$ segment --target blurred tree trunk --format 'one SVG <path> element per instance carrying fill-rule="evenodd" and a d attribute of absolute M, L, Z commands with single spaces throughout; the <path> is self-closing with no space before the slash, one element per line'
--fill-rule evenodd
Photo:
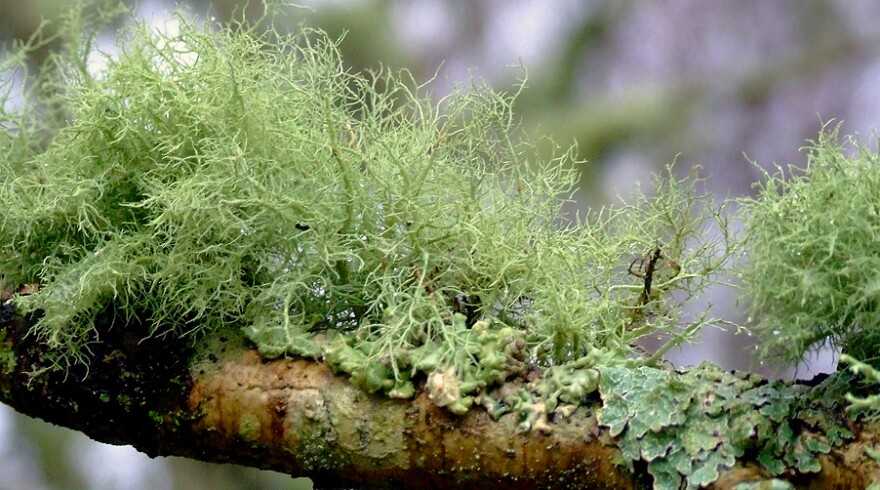
<path fill-rule="evenodd" d="M 150 456 L 177 455 L 206 461 L 234 463 L 313 478 L 316 488 L 360 487 L 379 488 L 647 488 L 652 484 L 643 464 L 629 472 L 609 433 L 597 421 L 598 398 L 568 416 L 553 420 L 545 430 L 519 431 L 517 414 L 508 414 L 495 421 L 479 408 L 459 417 L 435 405 L 423 392 L 411 400 L 396 400 L 361 392 L 321 363 L 286 359 L 264 362 L 256 351 L 247 347 L 236 331 L 207 340 L 198 349 L 173 338 L 154 338 L 142 341 L 145 326 L 135 321 L 107 329 L 101 343 L 93 346 L 89 369 L 78 367 L 67 372 L 51 371 L 35 376 L 29 374 L 51 365 L 52 359 L 40 342 L 26 334 L 32 319 L 15 316 L 7 303 L 0 320 L 0 400 L 27 415 L 78 430 L 101 442 L 131 445 Z M 852 442 L 821 458 L 823 470 L 815 475 L 788 475 L 806 488 L 865 488 L 877 473 L 878 465 L 863 454 L 873 435 L 866 429 Z M 738 483 L 764 478 L 757 465 L 747 464 L 722 474 L 715 488 L 734 488 Z M 510 390 L 523 381 L 512 380 Z"/>

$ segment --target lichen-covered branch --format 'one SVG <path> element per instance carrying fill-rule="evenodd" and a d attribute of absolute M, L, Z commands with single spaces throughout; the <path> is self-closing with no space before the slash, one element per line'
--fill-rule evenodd
<path fill-rule="evenodd" d="M 354 485 L 371 488 L 574 488 L 661 488 L 643 458 L 627 469 L 626 441 L 637 431 L 638 416 L 628 417 L 629 428 L 612 422 L 610 397 L 628 397 L 640 404 L 639 410 L 660 409 L 666 417 L 677 412 L 658 399 L 653 405 L 639 398 L 633 387 L 618 379 L 616 387 L 604 387 L 603 397 L 587 397 L 579 406 L 553 412 L 539 426 L 523 432 L 521 413 L 512 412 L 495 419 L 480 407 L 460 416 L 438 406 L 422 391 L 409 401 L 365 393 L 321 363 L 292 359 L 264 360 L 233 331 L 210 338 L 197 348 L 170 338 L 136 341 L 137 331 L 149 327 L 136 323 L 109 329 L 103 343 L 94 346 L 89 371 L 72 369 L 67 376 L 57 370 L 31 375 L 53 360 L 44 346 L 25 335 L 32 322 L 7 310 L 0 324 L 3 364 L 0 368 L 0 399 L 23 413 L 81 431 L 98 440 L 116 444 L 130 444 L 149 455 L 176 455 L 210 461 L 235 463 L 311 477 L 319 489 Z M 815 457 L 820 468 L 786 469 L 776 477 L 803 488 L 865 488 L 878 474 L 878 465 L 865 450 L 872 448 L 873 432 L 862 426 L 850 426 L 853 435 L 820 455 L 802 448 L 803 458 Z M 758 459 L 762 435 L 755 433 L 730 466 L 720 465 L 718 474 L 707 483 L 716 488 L 749 488 L 736 485 L 770 481 L 771 475 Z M 835 415 L 822 412 L 822 403 L 811 403 L 812 409 L 781 425 L 770 419 L 765 430 L 775 431 L 779 427 L 800 427 L 805 435 Z M 694 437 L 693 428 L 699 421 L 682 419 L 690 433 L 657 423 L 655 437 Z M 511 379 L 496 392 L 521 390 L 530 385 L 522 379 Z M 694 374 L 670 372 L 666 375 L 673 383 Z M 714 420 L 733 420 L 733 414 L 718 413 Z M 798 388 L 806 398 L 813 392 L 804 387 Z M 645 379 L 644 387 L 655 386 L 656 380 Z M 705 434 L 721 440 L 728 434 Z M 538 393 L 532 393 L 537 403 L 543 403 Z M 649 446 L 642 438 L 640 451 Z"/>
<path fill-rule="evenodd" d="M 264 467 L 315 478 L 319 485 L 461 488 L 707 487 L 736 488 L 863 487 L 878 479 L 869 415 L 856 410 L 878 402 L 849 372 L 805 388 L 704 365 L 675 371 L 659 368 L 664 353 L 722 321 L 683 308 L 710 285 L 723 283 L 731 261 L 747 249 L 754 268 L 742 274 L 759 313 L 769 313 L 757 328 L 796 355 L 829 335 L 859 360 L 869 361 L 876 350 L 876 249 L 869 223 L 876 214 L 875 155 L 863 150 L 855 162 L 821 139 L 804 178 L 787 187 L 770 177 L 759 203 L 743 202 L 753 225 L 744 242 L 731 235 L 723 205 L 716 207 L 696 174 L 680 180 L 671 169 L 631 203 L 591 212 L 560 229 L 558 219 L 577 178 L 573 149 L 547 162 L 514 124 L 514 96 L 474 84 L 434 103 L 408 73 L 353 73 L 343 67 L 335 41 L 312 29 L 289 35 L 245 25 L 200 25 L 178 13 L 179 35 L 164 35 L 143 24 L 130 25 L 117 37 L 124 46 L 96 73 L 83 63 L 96 35 L 74 11 L 59 31 L 67 50 L 53 57 L 55 72 L 23 85 L 22 103 L 1 105 L 0 178 L 0 274 L 4 318 L 0 327 L 0 399 L 27 414 L 77 429 L 103 441 L 132 445 L 149 454 L 171 454 Z M 648 357 L 633 346 L 646 336 L 667 338 L 667 344 Z M 27 45 L 0 72 L 10 78 L 34 46 Z M 33 116 L 47 103 L 69 115 L 56 121 Z M 704 233 L 708 224 L 720 231 L 717 239 Z"/>
<path fill-rule="evenodd" d="M 113 330 L 119 335 L 96 347 L 87 378 L 73 370 L 66 376 L 54 370 L 33 378 L 27 373 L 50 361 L 44 347 L 25 335 L 28 324 L 22 317 L 6 318 L 0 326 L 5 338 L 1 349 L 18 360 L 0 368 L 0 399 L 23 413 L 81 431 L 98 440 L 115 444 L 130 444 L 149 455 L 173 455 L 259 467 L 312 478 L 320 489 L 349 485 L 384 488 L 481 488 L 490 483 L 495 488 L 591 488 L 607 484 L 615 488 L 636 488 L 638 480 L 614 463 L 619 451 L 602 437 L 594 412 L 588 407 L 579 408 L 577 415 L 558 421 L 551 432 L 519 432 L 514 414 L 494 421 L 481 409 L 460 417 L 436 405 L 423 393 L 406 402 L 364 393 L 320 363 L 286 359 L 264 362 L 255 350 L 243 347 L 235 336 L 213 338 L 208 348 L 195 350 L 177 341 L 154 339 L 133 343 L 120 327 Z"/>

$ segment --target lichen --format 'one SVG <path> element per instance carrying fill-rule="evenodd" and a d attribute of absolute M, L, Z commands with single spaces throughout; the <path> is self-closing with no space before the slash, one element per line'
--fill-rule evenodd
<path fill-rule="evenodd" d="M 716 321 L 705 315 L 686 316 L 683 306 L 711 285 L 743 244 L 729 237 L 726 219 L 695 173 L 681 180 L 671 167 L 631 203 L 588 213 L 558 226 L 578 176 L 573 147 L 544 160 L 515 123 L 513 107 L 522 85 L 501 93 L 475 81 L 436 103 L 407 72 L 352 73 L 344 67 L 334 40 L 317 31 L 260 34 L 253 25 L 198 25 L 179 13 L 180 33 L 169 37 L 137 22 L 117 37 L 126 44 L 95 74 L 80 61 L 94 54 L 93 35 L 70 24 L 61 30 L 69 45 L 24 95 L 21 104 L 0 104 L 0 123 L 15 130 L 0 135 L 0 268 L 8 284 L 40 284 L 32 294 L 13 297 L 21 313 L 43 312 L 31 334 L 45 343 L 59 370 L 90 361 L 91 345 L 103 337 L 95 318 L 111 309 L 120 318 L 142 317 L 151 336 L 168 335 L 202 341 L 192 363 L 241 349 L 243 335 L 267 358 L 295 356 L 323 361 L 365 392 L 410 399 L 422 385 L 434 403 L 460 415 L 480 405 L 495 419 L 513 413 L 520 431 L 552 432 L 554 418 L 568 416 L 602 396 L 601 420 L 620 447 L 625 464 L 643 460 L 659 488 L 707 485 L 749 451 L 770 474 L 819 471 L 818 456 L 852 434 L 810 411 L 790 385 L 725 373 L 708 364 L 678 372 L 658 368 L 665 353 Z M 876 296 L 877 156 L 860 148 L 859 158 L 849 159 L 823 134 L 802 177 L 788 183 L 769 175 L 758 201 L 745 200 L 751 267 L 743 276 L 769 350 L 782 350 L 791 362 L 828 337 L 863 357 L 876 352 Z M 317 468 L 330 457 L 327 432 L 312 428 L 329 415 L 318 394 L 305 393 L 288 417 L 303 425 L 305 466 Z M 382 432 L 368 415 L 338 429 L 353 439 L 367 425 L 377 436 L 369 450 L 380 456 L 397 450 L 400 434 Z M 243 417 L 238 434 L 248 442 L 266 428 L 259 419 Z M 649 356 L 632 346 L 648 335 L 668 340 Z M 16 358 L 0 336 L 0 370 L 15 370 Z M 65 113 L 64 124 L 31 118 L 45 106 Z M 880 407 L 878 398 L 855 398 L 855 406 Z M 799 430 L 789 422 L 794 416 L 820 431 Z M 870 377 L 877 374 L 854 358 L 852 366 Z M 718 240 L 702 233 L 708 223 L 720 230 Z"/>
<path fill-rule="evenodd" d="M 239 424 L 238 433 L 242 440 L 247 441 L 252 441 L 256 440 L 261 436 L 262 426 L 259 418 L 251 414 L 244 413 L 241 417 Z"/>
<path fill-rule="evenodd" d="M 793 490 L 794 486 L 790 483 L 786 481 L 778 479 L 770 479 L 753 482 L 746 482 L 738 484 L 734 487 L 734 490 Z"/>
<path fill-rule="evenodd" d="M 405 399 L 415 393 L 413 380 L 423 375 L 444 376 L 443 404 L 456 412 L 466 412 L 485 388 L 522 372 L 526 361 L 541 367 L 614 359 L 657 365 L 665 350 L 692 339 L 710 318 L 685 321 L 680 306 L 711 284 L 733 251 L 724 218 L 695 175 L 680 180 L 672 170 L 655 180 L 650 199 L 639 193 L 631 204 L 589 213 L 562 230 L 556 224 L 578 178 L 572 146 L 545 160 L 514 122 L 513 107 L 521 86 L 499 93 L 476 81 L 456 89 L 439 104 L 406 72 L 353 73 L 344 68 L 335 41 L 318 31 L 264 34 L 254 25 L 201 25 L 178 13 L 179 33 L 170 37 L 136 21 L 116 37 L 125 43 L 113 57 L 95 52 L 92 33 L 75 22 L 60 29 L 68 43 L 38 81 L 39 91 L 22 93 L 22 104 L 2 106 L 1 119 L 16 131 L 3 141 L 16 148 L 0 152 L 0 268 L 10 284 L 40 283 L 34 294 L 13 298 L 21 312 L 44 312 L 31 333 L 49 346 L 60 369 L 89 361 L 90 344 L 103 337 L 95 317 L 111 305 L 120 318 L 142 317 L 156 335 L 199 338 L 220 334 L 237 323 L 266 358 L 293 355 L 324 360 L 362 389 Z M 641 337 L 667 335 L 668 343 L 654 356 L 639 356 L 630 346 Z M 29 117 L 47 105 L 65 113 L 64 125 Z M 80 62 L 90 54 L 105 57 L 105 68 L 96 73 Z M 723 231 L 721 241 L 703 237 L 704 223 L 713 222 Z M 582 380 L 550 398 L 576 399 Z"/>
<path fill-rule="evenodd" d="M 404 469 L 409 465 L 406 447 L 406 405 L 399 405 L 392 407 L 385 406 L 380 410 L 363 410 L 364 403 L 375 403 L 375 399 L 366 396 L 355 388 L 341 390 L 335 394 L 332 412 L 328 413 L 328 421 L 334 429 L 334 440 L 344 448 L 364 456 L 378 460 L 393 458 L 394 462 Z"/>
<path fill-rule="evenodd" d="M 875 239 L 879 232 L 880 176 L 877 171 L 880 155 L 854 137 L 840 138 L 839 125 L 823 132 L 805 148 L 809 159 L 804 167 L 790 167 L 787 175 L 765 173 L 763 181 L 757 184 L 758 197 L 741 199 L 748 251 L 748 261 L 742 264 L 743 294 L 754 320 L 754 329 L 760 339 L 764 357 L 776 356 L 793 363 L 799 361 L 806 352 L 831 342 L 855 358 L 867 362 L 875 360 L 880 340 L 876 327 L 880 322 L 877 294 L 880 289 L 880 280 L 875 272 L 880 261 Z"/>
<path fill-rule="evenodd" d="M 7 332 L 4 330 L 0 330 L 0 373 L 6 375 L 14 372 L 18 363 L 16 354 L 12 346 L 11 342 L 7 341 Z"/>
<path fill-rule="evenodd" d="M 618 443 L 627 466 L 638 460 L 646 462 L 656 489 L 678 488 L 683 484 L 690 488 L 699 488 L 716 480 L 721 470 L 732 467 L 748 451 L 771 475 L 778 476 L 791 469 L 801 473 L 818 472 L 821 468 L 817 457 L 830 451 L 831 446 L 824 432 L 833 424 L 816 420 L 815 433 L 805 428 L 805 422 L 798 417 L 805 408 L 797 388 L 780 381 L 769 382 L 753 375 L 728 373 L 708 363 L 679 372 L 646 367 L 631 368 L 615 367 L 601 369 L 600 391 L 603 403 L 599 418 Z"/>

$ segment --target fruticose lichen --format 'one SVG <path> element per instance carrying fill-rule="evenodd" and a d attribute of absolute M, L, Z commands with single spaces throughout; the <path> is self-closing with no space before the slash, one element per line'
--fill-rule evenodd
<path fill-rule="evenodd" d="M 68 44 L 15 110 L 4 104 L 4 149 L 0 158 L 0 268 L 10 284 L 39 283 L 37 291 L 13 298 L 20 311 L 44 313 L 32 332 L 52 349 L 58 368 L 89 362 L 90 344 L 100 341 L 98 314 L 144 319 L 152 334 L 201 338 L 239 324 L 264 356 L 299 355 L 325 361 L 367 391 L 405 398 L 414 394 L 414 380 L 427 379 L 436 402 L 455 412 L 465 412 L 485 388 L 531 367 L 588 368 L 612 364 L 657 365 L 664 351 L 692 338 L 711 318 L 687 318 L 679 307 L 711 283 L 732 253 L 725 220 L 694 176 L 678 180 L 672 172 L 656 180 L 651 199 L 639 193 L 633 203 L 590 214 L 561 228 L 558 219 L 577 178 L 573 147 L 545 160 L 519 131 L 511 109 L 516 95 L 494 92 L 476 81 L 435 103 L 407 72 L 351 73 L 344 68 L 334 41 L 311 29 L 291 35 L 259 31 L 251 25 L 199 26 L 179 13 L 179 32 L 171 37 L 137 21 L 118 35 L 123 48 L 111 56 L 95 50 L 92 32 L 65 28 Z M 630 345 L 647 335 L 666 335 L 669 343 L 653 356 L 643 356 Z M 588 380 L 561 389 L 552 399 L 573 399 L 596 381 Z M 64 119 L 30 118 L 37 107 L 52 106 Z M 707 220 L 720 226 L 721 236 L 705 238 L 701 230 Z M 100 59 L 97 71 L 81 60 Z"/>
<path fill-rule="evenodd" d="M 880 348 L 880 304 L 878 300 L 880 289 L 880 254 L 876 239 L 880 231 L 880 154 L 854 137 L 840 138 L 838 126 L 820 133 L 819 138 L 807 145 L 808 161 L 804 168 L 790 167 L 787 179 L 782 172 L 766 174 L 756 198 L 741 199 L 748 256 L 741 268 L 743 296 L 749 306 L 762 351 L 760 356 L 780 358 L 788 362 L 798 362 L 809 351 L 830 345 L 843 352 L 841 360 L 863 376 L 864 384 L 873 384 L 873 388 L 863 389 L 864 397 L 850 397 L 853 409 L 876 420 L 880 417 L 880 399 L 877 395 L 880 379 L 875 369 L 879 367 L 877 353 Z"/>
<path fill-rule="evenodd" d="M 498 93 L 475 81 L 437 102 L 407 72 L 352 73 L 344 68 L 334 40 L 312 29 L 288 36 L 246 25 L 200 27 L 179 13 L 179 33 L 170 37 L 137 22 L 119 35 L 124 48 L 112 56 L 96 52 L 90 32 L 67 26 L 68 45 L 14 108 L 3 94 L 0 166 L 0 270 L 8 284 L 40 284 L 31 293 L 13 298 L 20 312 L 43 312 L 32 333 L 48 345 L 59 369 L 90 361 L 90 345 L 100 341 L 98 315 L 145 319 L 151 334 L 215 340 L 237 325 L 266 358 L 297 356 L 324 361 L 363 390 L 408 399 L 422 385 L 433 402 L 459 414 L 481 405 L 495 418 L 515 412 L 521 431 L 552 431 L 551 417 L 573 413 L 599 392 L 603 402 L 601 420 L 620 444 L 625 462 L 645 461 L 658 489 L 705 485 L 748 452 L 771 474 L 818 471 L 817 456 L 846 433 L 828 428 L 824 436 L 794 429 L 786 421 L 802 409 L 792 387 L 703 366 L 678 373 L 657 368 L 664 354 L 716 321 L 705 315 L 687 316 L 682 306 L 715 281 L 738 245 L 727 234 L 727 222 L 695 174 L 680 180 L 671 169 L 630 204 L 589 213 L 561 227 L 562 209 L 578 178 L 574 147 L 545 160 L 518 128 L 512 110 L 518 93 Z M 875 243 L 865 238 L 875 224 L 877 199 L 857 199 L 826 223 L 803 212 L 878 190 L 874 155 L 856 166 L 819 144 L 810 188 L 773 179 L 762 189 L 765 204 L 749 204 L 754 270 L 744 275 L 769 333 L 779 321 L 789 327 L 770 348 L 788 348 L 793 360 L 827 334 L 845 340 L 876 325 Z M 650 356 L 631 346 L 644 337 L 666 336 L 668 342 Z M 239 427 L 246 441 L 262 429 L 258 419 Z M 851 187 L 822 186 L 820 168 Z M 323 439 L 315 434 L 314 464 L 325 457 Z M 19 55 L 4 65 L 4 76 L 13 77 Z M 97 72 L 83 62 L 92 56 L 105 66 Z M 34 117 L 48 106 L 62 118 Z M 707 222 L 719 229 L 718 237 L 705 237 Z M 775 184 L 788 190 L 774 202 Z M 512 377 L 520 383 L 503 392 Z"/>
<path fill-rule="evenodd" d="M 876 362 L 877 349 L 880 344 L 877 332 L 880 316 L 878 302 L 880 258 L 876 238 L 880 232 L 880 176 L 877 171 L 880 155 L 851 136 L 840 142 L 839 126 L 823 133 L 807 147 L 808 161 L 804 168 L 790 167 L 788 179 L 781 173 L 765 175 L 765 181 L 760 183 L 758 197 L 742 200 L 749 260 L 742 265 L 743 294 L 752 312 L 765 355 L 781 356 L 789 362 L 798 362 L 808 350 L 820 347 L 829 341 L 855 358 L 867 362 Z"/>

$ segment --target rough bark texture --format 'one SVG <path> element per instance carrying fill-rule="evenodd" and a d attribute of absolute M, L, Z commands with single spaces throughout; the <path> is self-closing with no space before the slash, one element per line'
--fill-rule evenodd
<path fill-rule="evenodd" d="M 75 368 L 66 375 L 58 371 L 33 377 L 28 374 L 51 360 L 40 343 L 25 335 L 31 320 L 13 315 L 7 304 L 0 321 L 0 352 L 14 355 L 14 362 L 0 363 L 0 400 L 25 414 L 80 431 L 99 441 L 131 445 L 150 456 L 175 455 L 210 461 L 243 464 L 312 478 L 317 488 L 361 487 L 414 488 L 650 488 L 651 478 L 638 464 L 633 474 L 622 467 L 618 450 L 596 419 L 597 404 L 578 408 L 571 416 L 555 420 L 551 432 L 517 433 L 517 417 L 510 413 L 496 422 L 479 409 L 460 417 L 436 406 L 423 393 L 412 400 L 394 400 L 360 391 L 322 364 L 300 360 L 264 361 L 236 335 L 217 335 L 197 349 L 168 337 L 141 341 L 147 325 L 107 325 L 100 344 L 95 344 L 90 369 Z M 863 451 L 874 435 L 865 429 L 854 442 L 822 458 L 823 471 L 815 475 L 791 475 L 796 485 L 810 488 L 865 488 L 878 467 Z M 714 487 L 731 489 L 738 483 L 763 476 L 756 467 L 746 466 L 726 472 Z"/>

